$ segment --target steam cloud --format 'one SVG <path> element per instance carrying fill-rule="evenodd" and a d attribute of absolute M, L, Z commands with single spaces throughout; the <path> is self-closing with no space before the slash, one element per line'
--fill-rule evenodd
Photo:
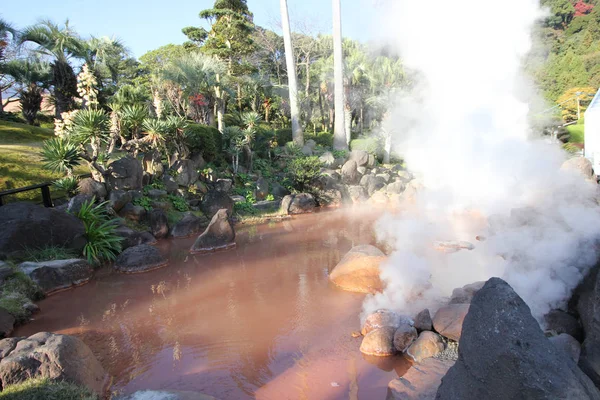
<path fill-rule="evenodd" d="M 531 28 L 544 13 L 537 0 L 506 0 L 482 3 L 474 0 L 430 0 L 425 8 L 421 1 L 398 0 L 385 2 L 378 29 L 397 46 L 407 67 L 417 70 L 421 75 L 411 92 L 401 95 L 386 124 L 394 131 L 394 147 L 425 187 L 418 193 L 413 204 L 399 216 L 382 218 L 377 225 L 378 237 L 395 249 L 382 269 L 381 277 L 388 284 L 385 292 L 365 299 L 363 316 L 379 308 L 388 308 L 413 315 L 424 308 L 437 309 L 455 288 L 495 276 L 502 277 L 524 298 L 538 319 L 551 309 L 562 306 L 597 258 L 596 240 L 600 237 L 600 212 L 597 200 L 597 186 L 575 172 L 559 170 L 566 156 L 559 146 L 530 136 L 527 119 L 531 85 L 522 72 L 522 60 L 531 47 Z M 463 239 L 474 244 L 475 250 L 445 254 L 435 250 L 432 242 Z M 478 235 L 485 237 L 486 241 L 475 241 Z"/>

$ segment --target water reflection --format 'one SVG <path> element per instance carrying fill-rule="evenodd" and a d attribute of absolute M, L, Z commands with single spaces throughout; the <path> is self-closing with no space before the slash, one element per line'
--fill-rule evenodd
<path fill-rule="evenodd" d="M 347 216 L 339 212 L 328 212 L 265 225 L 241 228 L 237 236 L 238 248 L 226 252 L 189 256 L 188 249 L 195 238 L 161 243 L 160 248 L 169 255 L 170 263 L 167 268 L 140 275 L 101 274 L 91 284 L 50 297 L 40 304 L 43 310 L 36 321 L 19 329 L 15 335 L 26 335 L 45 330 L 78 335 L 88 344 L 114 379 L 112 389 L 116 393 L 129 393 L 141 389 L 169 389 L 199 391 L 222 399 L 293 399 L 384 398 L 388 381 L 402 372 L 404 367 L 398 362 L 387 365 L 363 359 L 358 352 L 360 339 L 352 338 L 350 334 L 358 329 L 358 318 L 363 296 L 340 291 L 328 283 L 327 274 L 353 245 L 373 242 L 372 215 Z"/>

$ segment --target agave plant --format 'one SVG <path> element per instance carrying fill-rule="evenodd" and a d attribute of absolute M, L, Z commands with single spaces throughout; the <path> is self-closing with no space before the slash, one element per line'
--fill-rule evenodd
<path fill-rule="evenodd" d="M 81 110 L 77 113 L 74 119 L 74 139 L 84 143 L 98 139 L 101 141 L 105 141 L 108 131 L 108 124 L 109 120 L 107 114 L 102 110 L 90 109 Z"/>
<path fill-rule="evenodd" d="M 47 168 L 55 172 L 67 173 L 68 176 L 72 176 L 73 168 L 80 164 L 81 157 L 79 152 L 78 145 L 69 139 L 55 137 L 44 142 L 41 153 L 45 168 Z"/>
<path fill-rule="evenodd" d="M 57 180 L 53 182 L 53 185 L 56 189 L 64 191 L 67 197 L 69 198 L 73 197 L 77 194 L 79 190 L 78 186 L 79 182 L 79 178 L 75 176 L 68 176 Z"/>
<path fill-rule="evenodd" d="M 123 124 L 130 132 L 133 139 L 140 139 L 140 132 L 144 122 L 144 120 L 148 118 L 149 114 L 148 109 L 145 105 L 139 104 L 134 104 L 132 105 L 124 105 L 121 110 L 120 113 Z"/>
<path fill-rule="evenodd" d="M 117 226 L 115 221 L 109 219 L 106 211 L 108 202 L 104 202 L 99 204 L 95 204 L 95 198 L 83 203 L 80 210 L 78 211 L 77 216 L 84 224 L 86 233 L 87 243 L 83 249 L 83 253 L 90 263 L 98 264 L 103 261 L 109 261 L 115 259 L 122 249 L 122 238 L 117 234 L 116 230 Z"/>

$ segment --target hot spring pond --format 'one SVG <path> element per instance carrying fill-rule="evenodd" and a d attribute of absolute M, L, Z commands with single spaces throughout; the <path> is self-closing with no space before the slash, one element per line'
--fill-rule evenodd
<path fill-rule="evenodd" d="M 401 358 L 380 360 L 363 357 L 359 351 L 361 338 L 352 338 L 352 332 L 359 331 L 359 316 L 364 295 L 342 292 L 328 282 L 328 273 L 352 246 L 374 242 L 372 224 L 376 215 L 349 215 L 339 210 L 308 215 L 280 222 L 253 226 L 237 225 L 237 249 L 206 255 L 189 255 L 188 250 L 195 238 L 161 242 L 159 246 L 171 259 L 168 267 L 141 275 L 122 275 L 105 268 L 87 285 L 51 296 L 39 303 L 41 310 L 32 322 L 17 329 L 13 336 L 24 336 L 43 331 L 75 335 L 87 344 L 113 378 L 110 388 L 111 394 L 125 394 L 144 389 L 162 389 L 196 391 L 224 399 L 384 399 L 389 381 L 403 374 L 410 366 Z"/>

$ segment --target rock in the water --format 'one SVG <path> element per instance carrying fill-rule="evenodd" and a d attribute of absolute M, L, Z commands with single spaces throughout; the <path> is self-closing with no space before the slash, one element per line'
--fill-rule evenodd
<path fill-rule="evenodd" d="M 116 398 L 116 400 L 218 400 L 217 398 L 197 392 L 164 390 L 140 390 L 128 395 Z"/>
<path fill-rule="evenodd" d="M 385 254 L 372 245 L 361 245 L 353 248 L 348 252 L 330 273 L 329 278 L 334 284 L 344 290 L 362 293 L 375 293 L 383 290 L 383 284 L 380 279 L 380 264 L 386 260 Z"/>
<path fill-rule="evenodd" d="M 357 165 L 356 161 L 352 160 L 348 160 L 343 166 L 341 170 L 341 175 L 342 183 L 349 185 L 353 185 L 359 182 L 360 176 L 357 170 Z"/>
<path fill-rule="evenodd" d="M 202 212 L 209 218 L 211 218 L 221 209 L 227 209 L 230 216 L 233 211 L 234 202 L 233 201 L 226 192 L 218 190 L 209 192 L 203 197 L 201 205 Z"/>
<path fill-rule="evenodd" d="M 458 360 L 442 380 L 436 399 L 441 400 L 500 399 L 600 399 L 600 392 L 570 358 L 556 348 L 544 335 L 538 323 L 532 316 L 529 308 L 507 283 L 498 278 L 491 278 L 473 298 L 468 315 L 465 319 L 463 332 L 460 342 Z"/>
<path fill-rule="evenodd" d="M 59 260 L 40 262 L 24 262 L 19 265 L 19 269 L 28 276 L 47 294 L 87 283 L 91 278 L 93 274 L 93 268 L 86 260 L 80 259 L 70 259 L 66 260 Z"/>
<path fill-rule="evenodd" d="M 459 341 L 460 339 L 463 326 L 463 322 L 469 310 L 469 304 L 450 304 L 450 305 L 440 308 L 436 313 L 433 319 L 433 326 L 435 330 L 443 336 L 454 341 Z"/>
<path fill-rule="evenodd" d="M 264 200 L 266 201 L 259 201 L 252 205 L 253 208 L 260 211 L 275 211 L 280 208 L 281 202 L 282 201 L 276 200 L 270 201 Z"/>
<path fill-rule="evenodd" d="M 434 400 L 442 379 L 452 365 L 454 365 L 454 361 L 446 361 L 430 358 L 425 360 L 421 363 L 410 368 L 402 377 L 393 380 L 389 383 L 386 400 Z"/>
<path fill-rule="evenodd" d="M 11 338 L 0 341 L 1 354 L 0 367 L 0 380 L 2 387 L 23 382 L 32 378 L 44 378 L 54 381 L 64 381 L 86 387 L 98 394 L 102 394 L 106 379 L 106 372 L 88 347 L 79 339 L 73 336 L 55 334 L 46 332 L 41 332 L 26 338 Z"/>
<path fill-rule="evenodd" d="M 114 161 L 109 166 L 107 170 L 108 176 L 107 183 L 111 190 L 117 189 L 118 190 L 138 190 L 142 189 L 142 183 L 144 171 L 141 162 L 129 155 L 125 157 Z"/>
<path fill-rule="evenodd" d="M 585 157 L 581 156 L 579 157 L 575 157 L 571 158 L 563 163 L 561 167 L 562 170 L 575 171 L 580 173 L 586 178 L 593 178 L 594 174 L 592 163 Z"/>
<path fill-rule="evenodd" d="M 107 192 L 106 188 L 104 184 L 95 180 L 92 178 L 86 178 L 79 181 L 78 186 L 78 190 L 80 194 L 89 195 L 87 196 L 95 197 L 99 200 L 107 197 Z"/>
<path fill-rule="evenodd" d="M 261 201 L 265 199 L 269 193 L 269 183 L 264 177 L 260 177 L 257 181 L 256 183 L 255 196 L 256 200 Z"/>
<path fill-rule="evenodd" d="M 361 150 L 354 150 L 349 153 L 349 160 L 352 160 L 356 162 L 358 167 L 359 166 L 365 166 L 369 164 L 369 153 L 365 151 Z"/>
<path fill-rule="evenodd" d="M 235 232 L 228 217 L 228 213 L 226 209 L 221 209 L 213 217 L 209 225 L 206 229 L 197 239 L 191 248 L 191 253 L 197 253 L 208 252 L 228 248 L 235 246 Z"/>
<path fill-rule="evenodd" d="M 349 186 L 348 189 L 348 193 L 350 197 L 350 198 L 354 204 L 357 204 L 365 202 L 368 198 L 366 189 L 362 186 Z"/>
<path fill-rule="evenodd" d="M 175 238 L 182 238 L 189 237 L 201 231 L 206 226 L 205 219 L 198 217 L 191 212 L 186 212 L 181 220 L 175 224 L 171 230 L 171 236 Z"/>
<path fill-rule="evenodd" d="M 380 309 L 369 315 L 366 319 L 363 325 L 360 333 L 364 336 L 373 330 L 378 329 L 384 327 L 392 327 L 397 329 L 405 320 L 398 314 L 390 310 Z"/>
<path fill-rule="evenodd" d="M 127 249 L 117 257 L 114 267 L 117 271 L 127 273 L 138 273 L 145 272 L 163 267 L 167 265 L 167 261 L 163 256 L 158 249 L 150 245 L 143 244 L 138 246 L 132 247 Z"/>
<path fill-rule="evenodd" d="M 552 332 L 556 335 L 567 334 L 579 341 L 583 341 L 583 331 L 581 325 L 577 319 L 568 313 L 561 310 L 551 310 L 545 317 L 546 327 L 546 331 Z"/>
<path fill-rule="evenodd" d="M 155 237 L 149 232 L 145 232 L 135 231 L 129 227 L 123 226 L 119 226 L 116 230 L 117 235 L 118 235 L 124 239 L 121 243 L 123 251 L 124 250 L 131 247 L 137 246 L 143 244 L 154 244 L 157 242 Z"/>
<path fill-rule="evenodd" d="M 199 177 L 199 174 L 197 170 L 196 165 L 193 160 L 185 159 L 178 159 L 173 165 L 171 169 L 176 172 L 173 176 L 176 176 L 176 181 L 179 186 L 188 186 L 197 181 Z"/>
<path fill-rule="evenodd" d="M 383 327 L 371 331 L 364 337 L 360 347 L 360 350 L 363 354 L 375 356 L 389 356 L 395 354 L 396 352 L 394 345 L 394 334 L 397 328 L 393 327 Z"/>
<path fill-rule="evenodd" d="M 14 326 L 16 321 L 14 316 L 5 309 L 0 306 L 0 338 L 4 338 L 10 335 L 13 331 Z"/>
<path fill-rule="evenodd" d="M 414 320 L 414 325 L 416 329 L 420 332 L 421 331 L 431 331 L 433 328 L 433 324 L 429 309 L 424 309 L 418 314 L 417 315 Z"/>
<path fill-rule="evenodd" d="M 149 223 L 152 235 L 157 239 L 161 239 L 167 237 L 169 233 L 168 219 L 166 214 L 163 210 L 159 209 L 153 209 L 149 214 Z"/>
<path fill-rule="evenodd" d="M 444 350 L 444 345 L 441 336 L 431 331 L 422 331 L 419 335 L 415 342 L 410 345 L 406 352 L 406 354 L 412 358 L 416 362 L 421 362 L 426 359 L 437 355 Z"/>
<path fill-rule="evenodd" d="M 567 334 L 563 333 L 556 336 L 549 337 L 549 339 L 555 346 L 566 354 L 576 363 L 578 363 L 581 351 L 581 346 L 579 342 L 574 338 Z"/>
<path fill-rule="evenodd" d="M 128 219 L 134 221 L 139 222 L 145 217 L 147 212 L 145 208 L 141 206 L 132 204 L 133 203 L 128 203 L 118 213 L 120 217 Z"/>
<path fill-rule="evenodd" d="M 6 204 L 0 208 L 0 258 L 22 255 L 26 249 L 43 248 L 49 246 L 63 247 L 80 252 L 86 244 L 84 224 L 76 216 L 54 209 L 23 202 Z"/>
<path fill-rule="evenodd" d="M 132 197 L 131 193 L 123 190 L 112 190 L 109 195 L 108 201 L 110 206 L 115 212 L 119 212 L 126 205 L 132 201 Z"/>
<path fill-rule="evenodd" d="M 405 320 L 398 328 L 394 334 L 394 345 L 395 349 L 399 352 L 403 352 L 407 350 L 412 343 L 418 338 L 417 330 Z"/>
<path fill-rule="evenodd" d="M 483 286 L 486 282 L 476 282 L 471 284 L 463 286 L 462 288 L 457 288 L 453 290 L 451 298 L 449 304 L 470 304 L 473 297 Z"/>
<path fill-rule="evenodd" d="M 293 198 L 289 206 L 288 210 L 288 214 L 296 215 L 299 214 L 309 213 L 313 212 L 316 207 L 316 202 L 314 198 L 311 194 L 305 193 L 301 193 L 293 196 Z"/>

